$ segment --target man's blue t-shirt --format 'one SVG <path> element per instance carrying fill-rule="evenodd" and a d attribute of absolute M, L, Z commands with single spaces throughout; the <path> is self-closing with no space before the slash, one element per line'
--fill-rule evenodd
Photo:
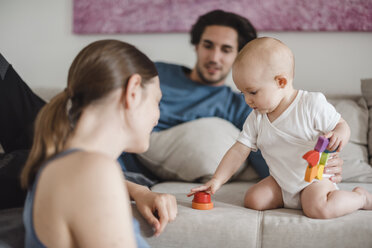
<path fill-rule="evenodd" d="M 157 62 L 155 64 L 159 74 L 160 84 L 163 96 L 160 103 L 160 117 L 158 125 L 154 129 L 154 131 L 159 131 L 173 127 L 182 123 L 205 117 L 219 117 L 233 123 L 237 128 L 241 129 L 247 116 L 252 110 L 245 102 L 243 95 L 232 91 L 230 87 L 224 85 L 220 86 L 215 86 L 203 85 L 193 81 L 187 76 L 191 71 L 187 68 L 179 65 Z"/>

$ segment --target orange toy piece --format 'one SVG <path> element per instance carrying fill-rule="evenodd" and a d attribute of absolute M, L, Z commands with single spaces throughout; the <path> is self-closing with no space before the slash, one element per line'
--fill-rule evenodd
<path fill-rule="evenodd" d="M 308 182 L 312 182 L 312 181 L 318 174 L 318 170 L 317 166 L 311 166 L 310 163 L 307 167 L 304 180 Z"/>
<path fill-rule="evenodd" d="M 213 208 L 213 203 L 211 202 L 211 198 L 210 194 L 202 191 L 194 194 L 194 197 L 192 203 L 192 207 L 193 209 L 204 210 L 209 210 Z"/>

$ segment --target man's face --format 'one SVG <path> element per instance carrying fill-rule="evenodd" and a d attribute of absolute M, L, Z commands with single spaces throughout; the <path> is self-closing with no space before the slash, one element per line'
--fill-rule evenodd
<path fill-rule="evenodd" d="M 213 25 L 206 27 L 202 35 L 199 43 L 195 46 L 197 57 L 197 61 L 192 73 L 192 79 L 198 82 L 205 84 L 218 86 L 223 85 L 227 76 L 238 53 L 238 34 L 236 30 L 232 28 L 224 26 Z"/>

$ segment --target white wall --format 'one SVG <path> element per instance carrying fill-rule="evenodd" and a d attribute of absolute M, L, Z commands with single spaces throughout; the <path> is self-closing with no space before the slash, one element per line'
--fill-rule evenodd
<path fill-rule="evenodd" d="M 95 40 L 111 38 L 123 40 L 135 45 L 152 59 L 181 63 L 192 67 L 195 60 L 193 49 L 189 43 L 189 37 L 187 33 L 165 34 L 109 35 L 76 35 L 72 33 L 72 0 L 0 0 L 0 51 L 13 65 L 23 78 L 32 88 L 43 87 L 52 87 L 65 88 L 68 68 L 74 57 L 82 47 Z M 372 32 L 367 33 L 355 32 L 276 32 L 274 33 L 259 33 L 259 36 L 273 36 L 285 42 L 294 52 L 296 59 L 296 70 L 295 85 L 299 88 L 316 91 L 322 91 L 329 94 L 342 94 L 353 95 L 360 94 L 360 78 L 372 78 Z"/>

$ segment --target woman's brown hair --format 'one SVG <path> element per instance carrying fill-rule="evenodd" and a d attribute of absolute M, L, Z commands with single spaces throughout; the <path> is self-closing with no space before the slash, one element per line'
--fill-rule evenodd
<path fill-rule="evenodd" d="M 47 104 L 42 108 L 37 117 L 35 123 L 33 145 L 26 163 L 21 175 L 21 183 L 24 188 L 28 188 L 32 184 L 39 169 L 43 162 L 55 155 L 64 150 L 65 143 L 78 120 L 84 108 L 95 101 L 101 99 L 114 90 L 120 88 L 126 89 L 127 82 L 133 74 L 139 74 L 142 78 L 143 85 L 149 82 L 151 78 L 157 76 L 157 72 L 154 64 L 149 58 L 133 46 L 124 42 L 113 40 L 100 40 L 92 43 L 85 47 L 77 56 L 71 65 L 69 70 L 67 88 L 62 92 L 57 95 Z"/>

